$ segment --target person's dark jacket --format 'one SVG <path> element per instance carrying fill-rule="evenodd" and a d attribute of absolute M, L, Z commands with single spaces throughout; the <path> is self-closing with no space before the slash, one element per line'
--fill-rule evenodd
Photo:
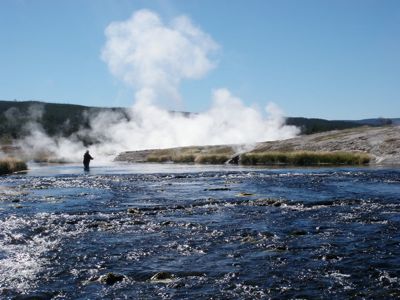
<path fill-rule="evenodd" d="M 88 167 L 90 162 L 91 159 L 92 161 L 93 157 L 88 153 L 90 152 L 86 152 L 84 155 L 83 159 L 83 163 L 85 167 Z"/>

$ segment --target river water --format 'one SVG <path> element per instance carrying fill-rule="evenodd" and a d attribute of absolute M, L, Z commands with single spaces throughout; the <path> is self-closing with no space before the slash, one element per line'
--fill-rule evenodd
<path fill-rule="evenodd" d="M 263 169 L 257 168 L 192 166 L 178 165 L 121 165 L 94 166 L 89 173 L 84 173 L 80 165 L 32 166 L 27 173 L 0 177 L 0 299 L 100 299 L 223 299 L 306 298 L 400 298 L 400 170 L 388 168 Z"/>

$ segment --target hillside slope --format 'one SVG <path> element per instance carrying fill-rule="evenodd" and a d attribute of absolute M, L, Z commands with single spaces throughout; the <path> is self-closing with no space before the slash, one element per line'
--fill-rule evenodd
<path fill-rule="evenodd" d="M 371 155 L 373 164 L 400 164 L 400 126 L 394 126 L 372 127 L 363 126 L 358 128 L 332 131 L 328 132 L 302 136 L 288 140 L 272 142 L 267 142 L 259 144 L 252 152 L 279 151 L 355 151 L 365 152 Z"/>
<path fill-rule="evenodd" d="M 309 135 L 304 135 L 291 139 L 280 141 L 264 142 L 256 144 L 250 151 L 240 151 L 249 146 L 241 145 L 211 146 L 197 147 L 187 147 L 158 150 L 132 151 L 122 153 L 116 157 L 115 161 L 138 162 L 142 162 L 157 161 L 156 157 L 174 157 L 203 156 L 218 155 L 232 158 L 240 154 L 251 153 L 282 152 L 286 153 L 291 152 L 305 151 L 318 152 L 358 152 L 367 153 L 371 158 L 370 164 L 381 165 L 388 165 L 393 164 L 400 165 L 400 126 L 368 127 L 366 126 L 357 128 L 341 130 L 337 130 Z"/>
<path fill-rule="evenodd" d="M 33 122 L 41 125 L 45 133 L 49 136 L 62 136 L 67 137 L 77 132 L 81 129 L 90 129 L 90 118 L 101 112 L 119 112 L 123 114 L 128 118 L 124 108 L 109 108 L 91 107 L 79 105 L 65 104 L 50 103 L 35 101 L 0 101 L 0 139 L 3 141 L 22 138 L 30 133 L 29 123 Z"/>

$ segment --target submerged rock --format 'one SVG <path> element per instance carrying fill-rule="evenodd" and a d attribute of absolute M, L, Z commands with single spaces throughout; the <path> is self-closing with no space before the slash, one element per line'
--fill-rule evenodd
<path fill-rule="evenodd" d="M 152 281 L 166 281 L 171 280 L 175 278 L 174 274 L 167 272 L 158 272 L 149 279 Z"/>
<path fill-rule="evenodd" d="M 169 220 L 168 221 L 164 221 L 159 224 L 162 226 L 168 226 L 173 225 L 173 222 Z"/>
<path fill-rule="evenodd" d="M 329 253 L 327 254 L 322 256 L 321 259 L 325 261 L 330 260 L 339 260 L 340 258 L 339 256 L 331 253 Z"/>
<path fill-rule="evenodd" d="M 18 300 L 49 300 L 53 298 L 54 296 L 54 295 L 46 293 L 34 293 L 36 294 L 24 295 L 20 295 L 13 298 L 13 299 Z"/>
<path fill-rule="evenodd" d="M 290 232 L 290 235 L 294 236 L 298 236 L 307 235 L 307 231 L 299 229 L 298 230 L 294 230 Z"/>
<path fill-rule="evenodd" d="M 134 225 L 144 225 L 147 223 L 145 221 L 141 220 L 135 220 L 131 223 Z"/>
<path fill-rule="evenodd" d="M 265 248 L 268 250 L 272 251 L 281 252 L 288 251 L 289 249 L 287 245 L 283 244 L 277 244 L 273 245 L 269 245 Z"/>
<path fill-rule="evenodd" d="M 242 192 L 236 195 L 239 197 L 245 197 L 251 196 L 255 195 L 252 193 Z"/>
<path fill-rule="evenodd" d="M 214 188 L 207 188 L 203 190 L 205 191 L 230 191 L 231 189 L 232 188 L 224 187 L 218 187 Z"/>
<path fill-rule="evenodd" d="M 117 282 L 123 281 L 125 278 L 125 276 L 123 275 L 110 272 L 106 274 L 101 276 L 99 279 L 100 283 L 108 285 L 112 285 L 116 283 Z"/>
<path fill-rule="evenodd" d="M 259 240 L 252 236 L 247 235 L 249 236 L 244 236 L 241 240 L 242 243 L 257 243 L 258 241 Z"/>
<path fill-rule="evenodd" d="M 141 214 L 141 211 L 139 209 L 135 208 L 128 208 L 127 211 L 129 214 Z"/>
<path fill-rule="evenodd" d="M 278 207 L 282 205 L 282 201 L 276 199 L 272 199 L 269 198 L 265 199 L 258 199 L 254 201 L 251 202 L 251 205 L 256 206 L 271 206 Z"/>

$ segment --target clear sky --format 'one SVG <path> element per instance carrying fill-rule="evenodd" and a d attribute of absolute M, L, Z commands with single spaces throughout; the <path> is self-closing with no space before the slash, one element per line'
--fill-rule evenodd
<path fill-rule="evenodd" d="M 135 10 L 146 8 L 157 13 L 166 21 L 182 14 L 189 16 L 194 23 L 207 33 L 220 45 L 217 67 L 200 80 L 184 80 L 180 86 L 184 101 L 184 110 L 195 112 L 205 111 L 210 105 L 212 89 L 227 87 L 248 105 L 255 104 L 261 107 L 272 101 L 281 107 L 287 116 L 318 117 L 332 119 L 357 119 L 373 117 L 400 117 L 400 0 L 346 0 L 340 1 L 300 0 L 153 0 L 0 0 L 0 100 L 41 100 L 51 102 L 70 103 L 94 106 L 131 106 L 135 92 L 110 74 L 107 66 L 101 58 L 101 50 L 105 43 L 104 30 L 110 22 L 127 20 Z"/>

